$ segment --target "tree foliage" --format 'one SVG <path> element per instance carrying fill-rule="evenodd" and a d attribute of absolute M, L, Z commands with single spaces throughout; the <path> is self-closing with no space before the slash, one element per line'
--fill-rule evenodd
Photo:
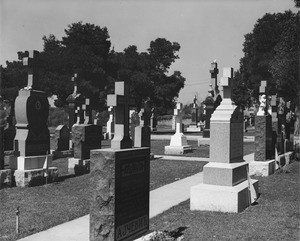
<path fill-rule="evenodd" d="M 268 89 L 270 93 L 278 93 L 283 97 L 288 100 L 296 101 L 297 96 L 296 94 L 299 90 L 299 74 L 298 70 L 299 66 L 299 15 L 287 10 L 286 12 L 273 14 L 267 13 L 262 18 L 258 19 L 252 32 L 245 35 L 245 40 L 243 46 L 244 57 L 240 61 L 240 70 L 235 78 L 236 82 L 234 92 L 234 97 L 236 102 L 245 106 L 249 105 L 251 96 L 257 100 L 259 95 L 258 91 L 261 80 L 268 80 Z"/>
<path fill-rule="evenodd" d="M 136 100 L 140 108 L 143 102 L 150 99 L 154 107 L 156 107 L 159 113 L 165 113 L 168 109 L 173 108 L 173 101 L 184 84 L 185 79 L 182 77 L 180 72 L 176 71 L 173 74 L 169 75 L 168 71 L 171 65 L 178 57 L 177 53 L 181 46 L 175 42 L 171 42 L 163 38 L 159 38 L 151 42 L 149 49 L 145 52 L 139 53 L 136 46 L 129 46 L 121 52 L 117 52 L 111 49 L 110 37 L 106 27 L 102 28 L 93 24 L 79 22 L 68 25 L 65 34 L 60 41 L 52 33 L 48 36 L 43 36 L 43 50 L 40 54 L 38 80 L 38 88 L 46 92 L 49 96 L 54 94 L 58 96 L 59 101 L 57 103 L 62 106 L 66 104 L 66 99 L 73 91 L 71 79 L 74 73 L 78 73 L 78 89 L 84 96 L 89 97 L 93 108 L 101 110 L 106 104 L 106 95 L 114 92 L 114 82 L 122 80 L 128 82 L 131 87 L 131 94 Z M 23 67 L 21 62 L 13 61 L 15 62 L 7 62 L 7 67 L 3 70 L 4 88 L 15 87 L 19 89 L 26 86 L 27 80 L 26 68 Z M 18 52 L 19 60 L 26 54 L 23 52 Z"/>

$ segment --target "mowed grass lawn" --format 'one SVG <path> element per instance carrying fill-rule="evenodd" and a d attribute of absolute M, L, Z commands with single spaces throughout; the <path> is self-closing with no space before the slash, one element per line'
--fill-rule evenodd
<path fill-rule="evenodd" d="M 49 184 L 43 186 L 24 188 L 7 188 L 0 190 L 0 240 L 14 240 L 49 228 L 85 215 L 89 213 L 89 200 L 91 191 L 89 187 L 90 175 L 76 176 L 68 175 L 67 170 L 67 158 L 53 160 L 53 166 L 58 167 L 60 174 L 59 182 Z M 158 159 L 150 162 L 150 189 L 153 190 L 157 188 L 202 171 L 202 169 L 206 162 L 183 161 L 167 161 Z M 16 221 L 15 210 L 20 205 L 20 234 L 15 236 L 15 219 Z M 155 142 L 151 151 L 157 152 L 154 150 L 163 143 Z M 102 145 L 103 149 L 109 147 L 109 141 L 103 141 Z"/>
<path fill-rule="evenodd" d="M 150 229 L 170 232 L 176 230 L 182 230 L 183 240 L 195 241 L 204 240 L 214 240 L 219 241 L 226 240 L 277 240 L 296 241 L 300 240 L 300 195 L 299 191 L 300 177 L 300 164 L 298 160 L 288 166 L 289 173 L 279 173 L 266 177 L 254 178 L 259 180 L 259 191 L 261 194 L 258 200 L 258 204 L 250 207 L 240 213 L 228 213 L 201 211 L 190 211 L 189 200 L 184 202 L 157 216 L 150 220 Z"/>

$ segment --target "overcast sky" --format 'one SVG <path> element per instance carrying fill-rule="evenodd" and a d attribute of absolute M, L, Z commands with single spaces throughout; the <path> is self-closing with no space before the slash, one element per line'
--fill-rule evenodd
<path fill-rule="evenodd" d="M 146 51 L 151 41 L 159 37 L 164 38 L 172 42 L 178 42 L 181 46 L 179 53 L 180 58 L 172 65 L 171 72 L 178 69 L 186 79 L 186 85 L 180 93 L 179 100 L 185 104 L 192 103 L 194 94 L 198 96 L 198 100 L 202 100 L 206 97 L 210 78 L 209 68 L 212 61 L 217 59 L 219 70 L 219 77 L 221 77 L 223 67 L 232 67 L 236 70 L 239 66 L 239 60 L 243 55 L 242 50 L 245 34 L 251 32 L 257 19 L 262 17 L 266 12 L 272 13 L 283 12 L 289 9 L 295 12 L 294 1 L 290 0 L 184 0 L 151 0 L 147 1 L 139 0 L 124 1 L 101 0 L 0 0 L 0 64 L 5 65 L 5 61 L 17 60 L 17 51 L 22 51 L 35 49 L 41 51 L 43 47 L 42 37 L 53 33 L 59 40 L 64 34 L 64 30 L 69 24 L 80 21 L 84 23 L 92 23 L 101 27 L 107 27 L 109 32 L 111 42 L 116 51 L 122 51 L 130 45 L 136 45 L 139 52 Z"/>

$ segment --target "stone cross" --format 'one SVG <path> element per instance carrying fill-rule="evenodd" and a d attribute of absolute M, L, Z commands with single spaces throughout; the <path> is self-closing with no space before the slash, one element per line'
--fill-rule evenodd
<path fill-rule="evenodd" d="M 135 102 L 134 99 L 130 98 L 130 90 L 128 85 L 122 81 L 118 81 L 120 82 L 115 82 L 115 94 L 107 95 L 107 105 L 115 107 L 114 109 L 115 123 L 115 130 L 114 137 L 111 142 L 111 149 L 121 149 L 132 148 L 133 144 L 129 134 L 129 110 L 130 106 L 134 106 Z"/>
<path fill-rule="evenodd" d="M 176 133 L 181 133 L 183 132 L 182 127 L 182 113 L 183 115 L 182 110 L 183 106 L 182 103 L 178 102 L 177 101 L 176 106 L 174 110 L 174 112 L 176 127 Z"/>
<path fill-rule="evenodd" d="M 211 82 L 213 89 L 214 93 L 213 91 L 213 97 L 215 97 L 219 92 L 217 82 L 217 76 L 219 72 L 218 67 L 217 69 L 217 64 L 216 60 L 211 63 L 211 67 L 209 71 L 211 74 Z"/>
<path fill-rule="evenodd" d="M 78 124 L 76 125 L 80 124 L 80 113 L 79 115 L 80 111 L 80 107 L 77 107 L 75 111 L 75 113 L 77 120 L 75 124 Z"/>
<path fill-rule="evenodd" d="M 82 105 L 82 109 L 84 112 L 84 124 L 90 124 L 92 123 L 90 109 L 89 110 L 90 106 L 89 108 L 90 103 L 90 99 L 88 97 L 85 101 L 85 104 Z"/>
<path fill-rule="evenodd" d="M 23 64 L 24 66 L 28 66 L 28 80 L 27 87 L 24 89 L 35 89 L 36 81 L 37 83 L 38 66 L 39 56 L 39 52 L 35 50 L 31 51 L 29 51 L 28 57 L 23 58 Z"/>
<path fill-rule="evenodd" d="M 262 80 L 264 81 L 261 81 L 261 84 L 259 88 L 259 93 L 261 94 L 265 94 L 266 92 L 267 81 L 266 80 Z"/>
<path fill-rule="evenodd" d="M 72 83 L 73 81 L 74 87 L 73 93 L 75 93 L 76 95 L 77 91 L 77 75 L 78 77 L 77 73 L 74 73 L 73 77 L 71 79 Z"/>
<path fill-rule="evenodd" d="M 231 91 L 231 83 L 233 76 L 233 68 L 229 67 L 225 67 L 227 68 L 223 68 L 223 77 L 221 77 L 220 84 L 222 86 L 223 90 L 223 99 L 231 99 L 232 94 Z"/>

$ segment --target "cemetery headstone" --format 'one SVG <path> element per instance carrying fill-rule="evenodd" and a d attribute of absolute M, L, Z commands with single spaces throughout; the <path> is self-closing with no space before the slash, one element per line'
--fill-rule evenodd
<path fill-rule="evenodd" d="M 204 99 L 203 103 L 205 106 L 205 124 L 203 132 L 203 138 L 209 138 L 210 136 L 210 120 L 211 116 L 214 111 L 214 100 L 212 94 L 212 89 L 211 84 L 208 92 L 209 93 L 205 100 Z"/>
<path fill-rule="evenodd" d="M 69 174 L 81 175 L 90 172 L 90 151 L 93 149 L 97 149 L 101 148 L 102 132 L 102 127 L 98 125 L 90 124 L 92 121 L 90 120 L 91 116 L 87 111 L 89 107 L 87 104 L 89 104 L 89 100 L 84 102 L 87 103 L 82 106 L 82 110 L 84 111 L 84 120 L 81 124 L 81 119 L 79 113 L 81 109 L 78 106 L 76 110 L 77 118 L 76 122 L 72 128 L 72 141 L 74 145 L 74 157 L 68 159 L 68 170 Z"/>
<path fill-rule="evenodd" d="M 175 134 L 171 137 L 170 145 L 169 146 L 165 146 L 165 154 L 178 155 L 183 155 L 184 153 L 192 151 L 192 146 L 187 144 L 187 139 L 185 135 L 183 134 L 182 115 L 183 115 L 182 108 L 183 108 L 182 103 L 178 102 L 176 103 L 176 107 L 174 110 L 174 116 L 177 118 L 175 119 L 176 125 L 176 130 Z"/>
<path fill-rule="evenodd" d="M 155 108 L 152 108 L 151 111 L 152 115 L 151 113 L 150 124 L 151 131 L 156 131 L 157 129 L 157 116 Z"/>
<path fill-rule="evenodd" d="M 53 159 L 68 157 L 73 156 L 73 150 L 69 150 L 69 138 L 70 132 L 67 126 L 68 125 L 59 125 L 55 130 L 53 138 L 54 142 L 54 147 L 56 148 L 52 151 Z"/>
<path fill-rule="evenodd" d="M 134 145 L 130 137 L 129 130 L 129 108 L 134 105 L 135 101 L 129 95 L 130 91 L 129 86 L 120 81 L 121 82 L 115 82 L 115 95 L 107 95 L 107 104 L 114 107 L 115 127 L 115 133 L 114 137 L 111 142 L 111 148 L 116 149 L 121 149 L 130 148 Z"/>
<path fill-rule="evenodd" d="M 133 141 L 134 144 L 135 138 L 135 128 L 140 125 L 140 118 L 138 112 L 134 109 L 132 110 L 130 110 L 130 121 L 129 119 L 130 125 L 130 135 Z"/>
<path fill-rule="evenodd" d="M 260 97 L 260 105 L 259 110 L 257 113 L 255 121 L 255 161 L 265 161 L 274 158 L 275 152 L 274 146 L 272 146 L 272 116 L 269 114 L 268 109 L 268 104 L 267 97 L 266 93 L 267 81 L 261 81 L 260 92 L 261 96 Z"/>
<path fill-rule="evenodd" d="M 140 122 L 139 126 L 137 126 L 136 125 L 135 130 L 134 147 L 150 147 L 150 143 L 151 131 L 149 124 L 150 120 L 149 109 L 145 108 L 142 108 L 139 113 L 139 117 L 140 119 L 139 124 Z"/>
<path fill-rule="evenodd" d="M 198 115 L 199 117 L 199 111 L 197 103 L 197 100 L 196 95 L 194 98 L 191 116 L 191 123 L 187 129 L 187 132 L 200 132 L 201 130 L 200 126 L 198 126 L 199 120 Z"/>
<path fill-rule="evenodd" d="M 213 95 L 214 101 L 219 93 L 219 89 L 217 83 L 217 76 L 219 72 L 218 65 L 216 60 L 215 60 L 211 63 L 211 67 L 209 71 L 211 75 L 211 82 L 213 91 Z"/>
<path fill-rule="evenodd" d="M 23 58 L 23 65 L 28 67 L 28 83 L 26 88 L 19 90 L 19 95 L 15 101 L 15 109 L 16 127 L 17 131 L 14 144 L 15 151 L 18 155 L 16 164 L 14 163 L 10 163 L 13 169 L 17 169 L 14 174 L 17 187 L 18 186 L 29 186 L 39 184 L 38 181 L 44 181 L 45 170 L 43 168 L 46 161 L 48 168 L 48 177 L 49 183 L 58 177 L 58 171 L 56 167 L 51 167 L 52 155 L 48 155 L 50 152 L 50 137 L 47 122 L 49 110 L 49 103 L 45 92 L 34 90 L 38 80 L 38 71 L 39 51 L 28 51 L 28 57 Z"/>
<path fill-rule="evenodd" d="M 243 159 L 243 113 L 240 108 L 234 105 L 231 100 L 231 83 L 233 68 L 224 68 L 222 77 L 220 83 L 223 95 L 223 99 L 220 105 L 213 114 L 211 119 L 210 144 L 210 162 L 204 166 L 203 173 L 203 182 L 191 188 L 190 206 L 191 210 L 230 212 L 238 213 L 242 211 L 250 205 L 254 200 L 254 196 L 252 199 L 250 194 L 257 195 L 258 189 L 258 181 L 250 179 L 247 172 L 248 168 L 248 164 Z M 253 193 L 248 192 L 250 187 L 252 187 Z"/>
<path fill-rule="evenodd" d="M 114 121 L 113 108 L 112 106 L 108 108 L 109 118 L 106 125 L 106 134 L 105 132 L 106 139 L 112 139 L 114 135 Z"/>
<path fill-rule="evenodd" d="M 108 149 L 95 150 L 91 151 L 91 177 L 92 199 L 90 209 L 90 240 L 133 240 L 148 231 L 149 227 L 149 206 L 150 148 L 146 147 L 142 148 L 132 148 L 132 141 L 129 141 L 129 106 L 134 104 L 130 99 L 128 86 L 121 82 L 115 82 L 115 95 L 108 95 L 108 105 L 114 106 L 115 112 L 115 129 L 114 144 Z M 98 230 L 101 226 L 101 231 Z"/>

